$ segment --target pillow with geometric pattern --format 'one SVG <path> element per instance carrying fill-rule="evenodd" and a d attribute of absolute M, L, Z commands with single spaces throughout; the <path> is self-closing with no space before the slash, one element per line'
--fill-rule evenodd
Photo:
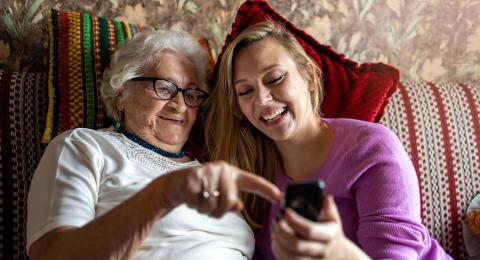
<path fill-rule="evenodd" d="M 85 13 L 73 12 L 61 12 L 52 9 L 48 15 L 49 49 L 48 93 L 49 98 L 46 125 L 42 140 L 43 143 L 47 143 L 54 137 L 64 131 L 79 127 L 100 128 L 104 126 L 104 113 L 99 90 L 103 71 L 109 64 L 111 54 L 117 46 L 121 45 L 135 34 L 144 30 L 144 28 L 119 21 L 111 21 Z"/>

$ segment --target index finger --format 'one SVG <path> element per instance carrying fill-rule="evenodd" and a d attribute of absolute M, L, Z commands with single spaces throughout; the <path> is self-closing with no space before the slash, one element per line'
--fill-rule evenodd
<path fill-rule="evenodd" d="M 283 197 L 283 193 L 273 184 L 262 177 L 253 174 L 239 169 L 239 174 L 237 178 L 237 185 L 239 190 L 242 191 L 256 194 L 274 203 L 279 203 L 282 197 Z"/>

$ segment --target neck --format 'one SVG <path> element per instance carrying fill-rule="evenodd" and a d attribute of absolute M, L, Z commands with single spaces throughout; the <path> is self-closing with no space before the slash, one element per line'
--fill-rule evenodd
<path fill-rule="evenodd" d="M 319 119 L 320 120 L 312 120 L 313 123 L 295 135 L 295 137 L 283 142 L 276 142 L 282 161 L 282 166 L 283 170 L 287 176 L 295 180 L 301 180 L 309 177 L 318 169 L 326 158 L 329 150 L 332 139 L 332 133 L 327 123 Z"/>
<path fill-rule="evenodd" d="M 126 122 L 125 122 L 121 124 L 121 128 L 122 128 L 129 133 L 134 135 L 148 143 L 157 147 L 167 152 L 172 153 L 176 153 L 181 151 L 183 146 L 183 142 L 182 144 L 168 144 L 162 141 L 155 137 L 155 133 L 153 133 L 143 128 L 136 127 L 136 125 Z"/>
<path fill-rule="evenodd" d="M 161 155 L 173 159 L 181 159 L 185 157 L 187 152 L 183 151 L 178 151 L 172 152 L 164 150 L 150 143 L 134 134 L 129 132 L 123 128 L 121 127 L 117 127 L 116 130 L 117 132 L 121 133 L 126 137 L 132 141 L 143 147 Z"/>

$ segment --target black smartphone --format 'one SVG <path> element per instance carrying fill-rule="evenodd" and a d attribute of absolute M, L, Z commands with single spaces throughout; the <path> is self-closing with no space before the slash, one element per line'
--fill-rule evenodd
<path fill-rule="evenodd" d="M 315 221 L 319 220 L 322 208 L 323 200 L 323 191 L 325 185 L 323 181 L 319 180 L 318 181 L 302 182 L 298 182 L 288 185 L 286 190 L 284 199 L 281 205 L 282 209 L 289 207 L 302 216 L 310 220 Z"/>

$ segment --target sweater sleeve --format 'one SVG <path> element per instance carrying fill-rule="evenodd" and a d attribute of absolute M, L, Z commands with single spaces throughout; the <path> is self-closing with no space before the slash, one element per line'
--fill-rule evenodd
<path fill-rule="evenodd" d="M 431 246 L 432 241 L 427 230 L 421 223 L 420 210 L 420 197 L 418 183 L 414 167 L 398 138 L 387 128 L 378 124 L 370 124 L 358 131 L 357 144 L 347 155 L 347 164 L 351 188 L 356 202 L 359 220 L 357 235 L 359 244 L 368 255 L 374 259 L 420 259 Z"/>

